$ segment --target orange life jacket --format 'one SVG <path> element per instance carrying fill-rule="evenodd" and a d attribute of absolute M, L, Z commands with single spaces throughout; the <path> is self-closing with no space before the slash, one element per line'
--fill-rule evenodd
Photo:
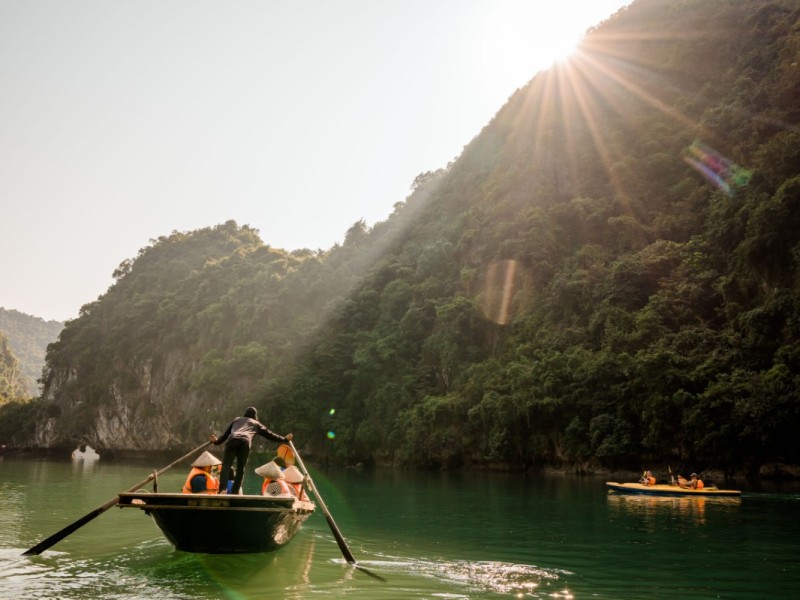
<path fill-rule="evenodd" d="M 293 495 L 290 485 L 283 479 L 272 480 L 268 478 L 264 478 L 261 491 L 262 495 L 274 496 L 285 495 Z"/>
<path fill-rule="evenodd" d="M 303 487 L 302 483 L 298 483 L 294 484 L 293 483 L 289 483 L 290 488 L 292 489 L 292 493 L 299 499 L 304 501 L 308 501 L 309 499 Z"/>
<path fill-rule="evenodd" d="M 193 493 L 191 485 L 191 480 L 198 475 L 204 475 L 206 479 L 206 491 L 197 493 L 217 494 L 219 491 L 219 481 L 212 475 L 209 472 L 197 467 L 193 467 L 188 476 L 181 492 L 189 494 Z"/>
<path fill-rule="evenodd" d="M 645 485 L 656 485 L 656 478 L 652 476 L 647 478 L 647 484 Z"/>
<path fill-rule="evenodd" d="M 693 485 L 694 489 L 702 489 L 704 488 L 704 484 L 702 480 L 698 479 L 697 478 L 695 485 Z"/>

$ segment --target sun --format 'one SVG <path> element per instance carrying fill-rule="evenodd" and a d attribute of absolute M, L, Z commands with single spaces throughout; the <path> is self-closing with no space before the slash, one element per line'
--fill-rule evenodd
<path fill-rule="evenodd" d="M 560 0 L 556 2 L 547 2 L 540 0 L 496 0 L 473 14 L 470 23 L 477 39 L 481 40 L 483 59 L 488 64 L 494 65 L 494 69 L 503 72 L 496 75 L 519 82 L 526 82 L 538 72 L 569 59 L 575 52 L 586 30 L 606 14 L 613 12 L 608 4 L 621 4 L 626 0 Z"/>
<path fill-rule="evenodd" d="M 497 0 L 500 4 L 509 7 L 509 11 L 505 13 L 507 32 L 512 32 L 517 40 L 526 47 L 531 63 L 540 69 L 548 67 L 568 60 L 576 53 L 585 34 L 588 30 L 629 4 L 632 0 Z"/>
<path fill-rule="evenodd" d="M 537 53 L 541 61 L 549 65 L 565 62 L 576 52 L 582 38 L 582 34 L 577 34 L 573 31 L 568 30 L 556 31 L 540 41 Z"/>

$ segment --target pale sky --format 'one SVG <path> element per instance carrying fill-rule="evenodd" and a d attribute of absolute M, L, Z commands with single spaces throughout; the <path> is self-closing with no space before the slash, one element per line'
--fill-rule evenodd
<path fill-rule="evenodd" d="M 369 226 L 388 217 L 395 202 L 404 200 L 416 174 L 446 166 L 485 126 L 513 93 L 573 44 L 587 28 L 608 17 L 630 0 L 262 0 L 221 2 L 217 0 L 0 0 L 0 306 L 47 319 L 68 320 L 110 287 L 114 268 L 160 236 L 219 224 L 231 219 L 258 229 L 265 243 L 287 249 L 326 249 L 343 240 L 346 230 L 362 217 Z"/>

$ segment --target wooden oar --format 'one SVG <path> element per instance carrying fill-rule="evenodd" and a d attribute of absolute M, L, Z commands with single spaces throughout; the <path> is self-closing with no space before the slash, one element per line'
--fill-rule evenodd
<path fill-rule="evenodd" d="M 382 577 L 357 564 L 355 559 L 325 503 L 308 472 L 303 462 L 292 441 L 288 441 L 293 452 L 297 462 L 320 506 L 343 556 L 347 562 L 374 578 L 385 582 L 386 580 Z"/>
<path fill-rule="evenodd" d="M 38 555 L 75 531 L 110 508 L 116 505 L 120 495 L 116 496 L 69 525 L 23 553 L 22 555 Z M 212 443 L 209 441 L 180 458 L 162 469 L 150 474 L 147 478 L 128 489 L 126 492 L 133 492 L 145 485 L 156 477 L 200 451 L 204 449 Z"/>

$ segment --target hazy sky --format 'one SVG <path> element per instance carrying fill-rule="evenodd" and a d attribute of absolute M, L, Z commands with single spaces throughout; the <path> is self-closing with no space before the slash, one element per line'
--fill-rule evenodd
<path fill-rule="evenodd" d="M 216 225 L 231 219 L 258 229 L 263 240 L 274 247 L 325 249 L 342 240 L 348 227 L 363 217 L 369 226 L 389 216 L 394 203 L 405 199 L 415 175 L 447 165 L 515 92 L 590 27 L 630 2 L 625 0 L 264 0 L 219 2 L 215 0 L 0 0 L 0 306 L 49 319 L 77 318 L 79 307 L 108 290 L 115 267 L 159 236 Z"/>

